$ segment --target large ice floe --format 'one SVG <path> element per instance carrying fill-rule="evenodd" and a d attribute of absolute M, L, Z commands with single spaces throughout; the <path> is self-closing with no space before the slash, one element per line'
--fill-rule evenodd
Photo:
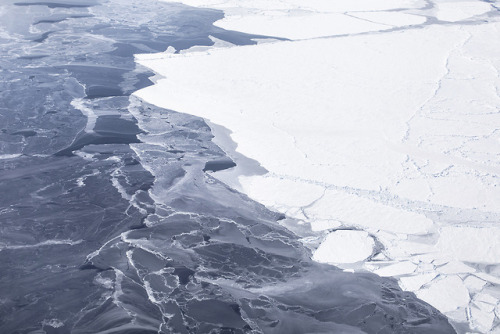
<path fill-rule="evenodd" d="M 458 332 L 500 333 L 500 41 L 499 3 L 491 1 L 335 0 L 182 0 L 186 5 L 224 10 L 226 17 L 215 24 L 221 28 L 276 38 L 257 41 L 256 45 L 236 46 L 216 40 L 213 47 L 137 56 L 137 61 L 162 76 L 155 85 L 138 91 L 135 95 L 158 106 L 202 117 L 208 121 L 216 135 L 216 141 L 238 165 L 233 169 L 216 172 L 214 176 L 252 198 L 290 217 L 282 223 L 303 237 L 302 242 L 313 250 L 313 260 L 356 271 L 367 271 L 396 278 L 403 289 L 411 291 L 447 315 Z"/>

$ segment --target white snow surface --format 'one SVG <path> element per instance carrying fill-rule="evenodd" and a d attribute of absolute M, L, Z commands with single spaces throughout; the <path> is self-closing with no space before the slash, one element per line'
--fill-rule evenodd
<path fill-rule="evenodd" d="M 236 46 L 218 41 L 210 48 L 194 48 L 178 54 L 168 52 L 151 55 L 137 55 L 137 61 L 163 76 L 154 85 L 138 91 L 135 95 L 158 106 L 203 117 L 211 124 L 217 142 L 238 165 L 235 169 L 212 174 L 224 182 L 254 199 L 310 228 L 310 233 L 303 240 L 313 253 L 313 259 L 352 270 L 366 270 L 398 279 L 402 288 L 412 291 L 447 315 L 459 332 L 491 332 L 500 329 L 499 309 L 500 281 L 500 20 L 498 3 L 477 1 L 341 0 L 181 0 L 186 5 L 224 10 L 226 17 L 216 23 L 219 27 L 290 40 L 260 39 L 257 45 Z M 250 161 L 257 162 L 268 172 L 257 171 Z M 374 257 L 377 245 L 383 248 Z"/>

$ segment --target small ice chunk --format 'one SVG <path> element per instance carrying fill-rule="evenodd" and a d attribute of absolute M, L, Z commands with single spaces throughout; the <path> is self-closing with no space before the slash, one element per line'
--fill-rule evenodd
<path fill-rule="evenodd" d="M 455 309 L 457 310 L 451 311 L 446 313 L 446 318 L 453 323 L 467 323 L 469 322 L 470 312 L 466 309 L 462 307 L 460 308 Z M 467 334 L 480 334 L 478 333 L 473 333 L 467 332 Z"/>
<path fill-rule="evenodd" d="M 164 52 L 164 53 L 169 54 L 173 54 L 177 51 L 176 50 L 173 46 L 168 46 L 168 47 Z"/>
<path fill-rule="evenodd" d="M 412 273 L 417 269 L 417 265 L 409 261 L 403 261 L 405 262 L 396 263 L 382 268 L 374 272 L 378 275 L 385 277 L 389 277 L 403 275 Z"/>
<path fill-rule="evenodd" d="M 427 272 L 434 271 L 435 267 L 433 264 L 424 262 L 419 262 L 421 263 L 418 263 L 419 271 L 422 272 Z M 415 263 L 417 263 L 416 261 L 412 261 Z"/>
<path fill-rule="evenodd" d="M 495 314 L 491 311 L 479 308 L 475 306 L 470 307 L 471 317 L 471 322 L 473 329 L 479 330 L 483 333 L 489 332 L 493 324 L 495 318 Z"/>
<path fill-rule="evenodd" d="M 498 300 L 494 297 L 488 294 L 484 293 L 479 293 L 474 296 L 473 301 L 478 307 L 489 312 L 493 312 L 496 304 L 498 303 Z"/>
<path fill-rule="evenodd" d="M 450 275 L 444 277 L 427 288 L 422 289 L 416 292 L 417 297 L 425 301 L 444 313 L 454 311 L 461 307 L 465 307 L 469 304 L 470 300 L 469 292 L 460 277 L 456 275 Z"/>
<path fill-rule="evenodd" d="M 98 284 L 102 286 L 107 289 L 112 289 L 114 285 L 113 281 L 111 279 L 103 277 L 101 276 L 103 275 L 99 274 L 95 277 L 94 281 Z"/>
<path fill-rule="evenodd" d="M 55 328 L 59 328 L 64 326 L 64 323 L 58 319 L 45 319 L 42 321 L 42 325 L 45 326 L 49 326 Z"/>
<path fill-rule="evenodd" d="M 329 234 L 314 253 L 313 260 L 322 263 L 328 263 L 332 264 L 341 263 L 354 263 L 365 260 L 371 255 L 372 255 L 375 243 L 372 237 L 366 231 L 348 230 L 339 230 Z"/>
<path fill-rule="evenodd" d="M 470 309 L 471 313 L 472 325 L 473 328 L 481 331 L 482 332 L 488 332 L 493 325 L 495 317 L 495 308 L 498 304 L 498 300 L 494 297 L 488 294 L 484 293 L 479 293 L 474 296 L 473 300 L 473 304 Z"/>
<path fill-rule="evenodd" d="M 207 52 L 212 49 L 219 48 L 230 47 L 234 46 L 234 44 L 221 40 L 212 36 L 208 36 L 212 41 L 214 44 L 210 46 L 198 45 L 193 46 L 190 48 L 185 50 L 181 50 L 180 53 L 182 54 L 198 52 Z"/>
<path fill-rule="evenodd" d="M 468 290 L 473 293 L 477 292 L 482 290 L 482 289 L 487 283 L 487 282 L 481 279 L 480 279 L 473 275 L 469 275 L 464 281 L 464 283 Z"/>

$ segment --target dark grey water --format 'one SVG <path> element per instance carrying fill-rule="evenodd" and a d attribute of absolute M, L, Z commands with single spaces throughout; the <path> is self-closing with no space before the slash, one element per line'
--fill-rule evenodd
<path fill-rule="evenodd" d="M 201 119 L 154 107 L 130 96 L 132 92 L 150 84 L 150 73 L 134 64 L 133 54 L 163 51 L 169 46 L 181 49 L 196 45 L 211 45 L 210 35 L 238 44 L 252 43 L 251 36 L 224 31 L 211 26 L 223 13 L 151 1 L 93 0 L 10 1 L 2 0 L 0 8 L 0 333 L 431 333 L 452 333 L 452 328 L 440 313 L 410 293 L 402 292 L 394 281 L 369 274 L 348 274 L 331 267 L 314 263 L 296 236 L 276 223 L 281 217 L 220 183 L 205 172 L 233 167 L 232 163 L 212 141 L 210 129 Z"/>

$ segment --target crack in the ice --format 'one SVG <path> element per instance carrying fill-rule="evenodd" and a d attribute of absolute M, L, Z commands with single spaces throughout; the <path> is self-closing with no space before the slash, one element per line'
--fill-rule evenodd
<path fill-rule="evenodd" d="M 411 130 L 411 125 L 412 121 L 418 117 L 422 116 L 424 109 L 438 94 L 442 88 L 443 81 L 447 78 L 450 73 L 449 63 L 450 59 L 454 53 L 464 47 L 469 41 L 472 37 L 471 33 L 467 33 L 468 35 L 462 42 L 452 48 L 446 57 L 444 64 L 444 72 L 441 76 L 437 81 L 435 85 L 436 86 L 431 94 L 420 106 L 414 114 L 414 115 L 410 117 L 406 123 L 407 130 L 401 141 L 404 143 L 408 142 L 410 140 Z"/>

